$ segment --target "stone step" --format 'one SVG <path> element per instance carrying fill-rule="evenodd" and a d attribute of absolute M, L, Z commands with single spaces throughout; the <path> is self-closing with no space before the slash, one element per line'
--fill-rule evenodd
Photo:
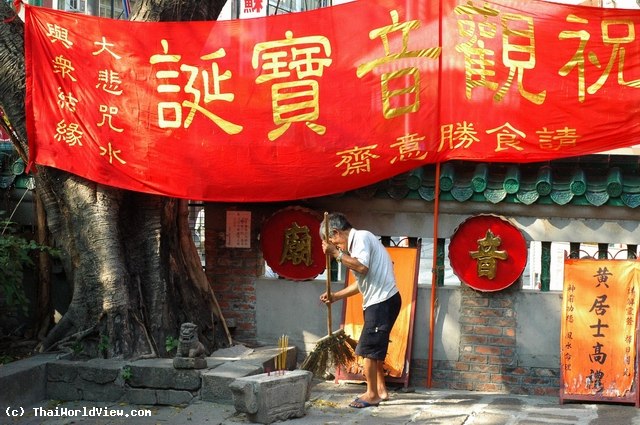
<path fill-rule="evenodd" d="M 230 404 L 234 402 L 229 384 L 237 378 L 275 371 L 276 360 L 282 349 L 275 347 L 248 348 L 243 346 L 235 346 L 228 349 L 220 350 L 205 358 L 207 367 L 200 369 L 176 369 L 172 359 L 145 359 L 134 361 L 107 359 L 93 359 L 85 361 L 61 359 L 54 355 L 36 355 L 31 358 L 7 364 L 0 368 L 0 388 L 12 390 L 0 392 L 0 407 L 2 411 L 17 401 L 16 394 L 23 405 L 27 401 L 33 403 L 47 399 L 70 401 L 82 400 L 93 401 L 120 401 L 135 404 L 156 405 L 186 405 L 197 399 Z M 296 369 L 297 348 L 291 345 L 286 351 L 286 370 Z"/>

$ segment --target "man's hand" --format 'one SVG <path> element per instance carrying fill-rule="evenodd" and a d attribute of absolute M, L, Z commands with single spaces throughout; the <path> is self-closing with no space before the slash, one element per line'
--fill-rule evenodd
<path fill-rule="evenodd" d="M 324 253 L 330 256 L 335 258 L 338 254 L 339 250 L 336 246 L 324 240 L 322 242 L 322 248 Z"/>
<path fill-rule="evenodd" d="M 320 296 L 320 301 L 326 304 L 331 304 L 333 301 L 333 297 L 329 297 L 326 291 Z"/>

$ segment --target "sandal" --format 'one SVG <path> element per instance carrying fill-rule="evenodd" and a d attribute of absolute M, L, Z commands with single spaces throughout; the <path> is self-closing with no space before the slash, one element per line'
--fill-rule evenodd
<path fill-rule="evenodd" d="M 357 398 L 349 404 L 349 407 L 355 408 L 359 408 L 378 407 L 380 403 L 370 403 L 366 401 Z"/>

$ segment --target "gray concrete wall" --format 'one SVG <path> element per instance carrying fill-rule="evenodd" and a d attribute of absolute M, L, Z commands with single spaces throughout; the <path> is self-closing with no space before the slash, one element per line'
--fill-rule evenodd
<path fill-rule="evenodd" d="M 256 284 L 256 322 L 257 342 L 266 345 L 277 345 L 278 338 L 284 334 L 288 335 L 289 343 L 297 347 L 302 358 L 314 349 L 316 341 L 323 336 L 327 335 L 327 308 L 319 300 L 319 296 L 326 290 L 326 282 L 322 280 L 317 280 L 297 282 L 281 279 L 257 279 Z M 332 305 L 333 330 L 339 329 L 342 315 L 343 303 L 340 301 Z M 335 291 L 343 285 L 335 284 Z"/>
<path fill-rule="evenodd" d="M 257 279 L 256 284 L 256 303 L 257 341 L 263 344 L 275 345 L 282 334 L 289 335 L 289 342 L 298 348 L 300 357 L 304 358 L 315 346 L 315 342 L 327 333 L 327 309 L 319 301 L 319 295 L 324 292 L 326 283 L 322 280 L 296 282 L 280 279 Z M 560 328 L 561 294 L 557 292 L 538 292 L 520 291 L 516 301 L 517 327 L 516 333 L 518 366 L 531 367 L 558 368 L 560 363 Z M 437 291 L 433 360 L 458 360 L 460 333 L 460 287 L 439 287 Z M 414 328 L 412 359 L 428 359 L 431 292 L 430 286 L 420 286 L 418 290 Z M 342 301 L 332 305 L 333 329 L 338 329 L 342 319 Z M 338 289 L 342 284 L 336 283 L 333 288 Z"/>
<path fill-rule="evenodd" d="M 516 301 L 517 325 L 516 331 L 518 366 L 549 368 L 560 368 L 560 336 L 562 301 L 562 294 L 558 292 L 526 292 L 520 293 Z"/>

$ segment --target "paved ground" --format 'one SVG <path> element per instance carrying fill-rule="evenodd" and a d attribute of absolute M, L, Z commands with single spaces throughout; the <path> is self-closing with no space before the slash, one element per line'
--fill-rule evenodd
<path fill-rule="evenodd" d="M 610 404 L 568 403 L 560 406 L 558 397 L 518 396 L 472 392 L 418 389 L 413 392 L 393 392 L 389 401 L 383 403 L 378 407 L 362 409 L 349 408 L 348 403 L 365 387 L 355 384 L 337 385 L 331 382 L 319 382 L 313 388 L 305 417 L 285 421 L 291 425 L 357 425 L 409 424 L 468 425 L 534 425 L 538 424 L 563 425 L 640 425 L 640 409 L 630 405 Z M 50 401 L 33 406 L 22 406 L 25 410 L 23 417 L 7 418 L 7 412 L 0 412 L 0 424 L 36 424 L 59 425 L 65 424 L 102 425 L 150 425 L 161 424 L 182 425 L 186 424 L 231 425 L 250 423 L 245 415 L 236 413 L 233 406 L 206 402 L 196 402 L 186 407 L 148 406 L 93 402 L 70 402 L 58 403 Z M 60 413 L 63 409 L 79 409 L 80 414 L 69 417 L 51 417 L 35 416 L 35 410 L 55 412 L 56 406 Z M 108 418 L 88 415 L 97 412 L 111 411 L 120 412 L 127 417 Z M 141 418 L 132 416 L 137 409 L 149 409 L 151 417 Z"/>

